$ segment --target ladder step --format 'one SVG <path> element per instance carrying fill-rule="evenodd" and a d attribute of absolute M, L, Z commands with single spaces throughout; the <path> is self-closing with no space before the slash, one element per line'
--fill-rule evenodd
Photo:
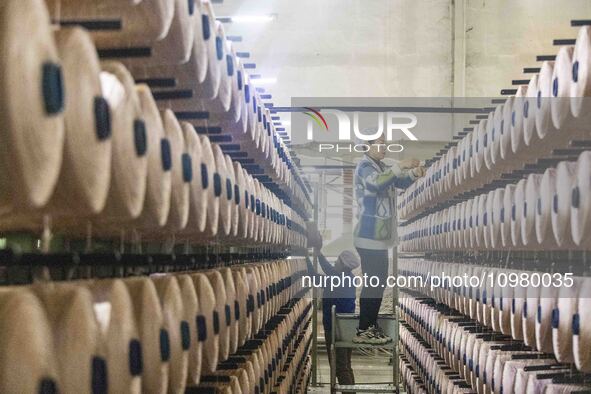
<path fill-rule="evenodd" d="M 397 393 L 396 387 L 392 384 L 357 384 L 355 385 L 335 385 L 335 391 L 344 393 L 351 392 L 376 393 Z"/>

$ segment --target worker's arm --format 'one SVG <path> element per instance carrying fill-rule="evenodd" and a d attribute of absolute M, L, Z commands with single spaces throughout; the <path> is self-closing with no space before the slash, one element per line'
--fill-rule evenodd
<path fill-rule="evenodd" d="M 408 170 L 402 170 L 396 164 L 386 171 L 381 173 L 377 171 L 371 163 L 366 163 L 358 168 L 358 174 L 363 181 L 367 189 L 374 192 L 380 192 L 386 190 L 391 187 L 402 189 L 406 189 L 414 182 L 416 178 L 412 172 Z"/>
<path fill-rule="evenodd" d="M 326 258 L 322 253 L 318 253 L 318 260 L 321 267 L 325 274 L 330 276 L 339 275 L 339 273 L 334 267 Z"/>

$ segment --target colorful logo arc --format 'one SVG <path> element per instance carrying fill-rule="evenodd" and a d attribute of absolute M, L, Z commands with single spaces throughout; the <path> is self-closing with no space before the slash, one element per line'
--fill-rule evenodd
<path fill-rule="evenodd" d="M 305 109 L 309 111 L 310 112 L 304 112 L 304 114 L 310 117 L 317 123 L 319 127 L 324 128 L 327 132 L 328 130 L 328 125 L 325 119 L 321 113 L 320 112 L 309 107 L 304 107 Z"/>

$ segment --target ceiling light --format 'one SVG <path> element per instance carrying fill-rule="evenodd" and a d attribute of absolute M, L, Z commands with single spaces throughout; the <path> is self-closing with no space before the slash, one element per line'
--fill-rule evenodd
<path fill-rule="evenodd" d="M 231 21 L 235 23 L 262 23 L 269 22 L 275 19 L 277 17 L 274 15 L 238 15 L 236 16 L 231 16 Z"/>

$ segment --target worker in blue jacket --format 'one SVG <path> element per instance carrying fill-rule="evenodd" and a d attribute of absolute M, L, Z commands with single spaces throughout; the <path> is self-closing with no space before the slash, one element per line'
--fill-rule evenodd
<path fill-rule="evenodd" d="M 331 289 L 331 286 L 326 286 L 323 291 L 322 301 L 323 317 L 323 324 L 327 349 L 330 349 L 333 340 L 331 336 L 332 320 L 331 312 L 333 304 L 336 308 L 336 313 L 355 313 L 356 289 L 351 283 L 351 286 L 342 286 Z M 329 262 L 323 254 L 317 251 L 318 257 L 318 261 L 325 275 L 332 276 L 349 276 L 352 283 L 354 275 L 352 271 L 360 266 L 360 260 L 356 253 L 346 250 L 339 255 L 334 265 Z M 336 374 L 339 384 L 344 385 L 351 385 L 355 384 L 354 374 L 351 365 L 352 348 L 336 348 Z M 311 275 L 320 275 L 314 269 L 309 259 L 307 259 L 308 269 Z M 329 363 L 331 362 L 329 355 Z"/>

